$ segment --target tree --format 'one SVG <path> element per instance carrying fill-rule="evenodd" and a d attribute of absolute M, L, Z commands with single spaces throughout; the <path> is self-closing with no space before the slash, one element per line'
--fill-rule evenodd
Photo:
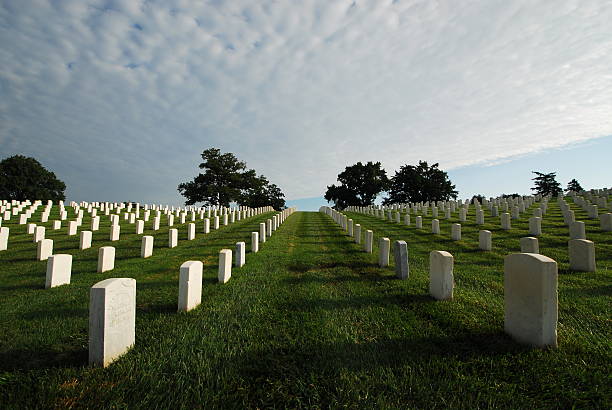
<path fill-rule="evenodd" d="M 247 170 L 246 163 L 241 161 L 232 153 L 226 153 L 222 154 L 220 150 L 215 148 L 204 150 L 201 156 L 204 161 L 198 167 L 204 171 L 196 176 L 192 181 L 182 183 L 178 185 L 178 191 L 186 198 L 185 205 L 191 205 L 200 202 L 205 205 L 228 206 L 233 202 L 252 207 L 272 206 L 276 209 L 281 209 L 285 206 L 284 195 L 276 185 L 270 183 L 263 175 L 257 176 L 255 170 Z"/>
<path fill-rule="evenodd" d="M 240 204 L 254 208 L 266 206 L 271 206 L 278 210 L 285 208 L 285 204 L 284 195 L 278 186 L 269 182 L 265 176 L 261 175 L 257 177 L 254 169 L 247 172 L 246 178 L 248 179 L 248 187 L 242 191 L 237 201 Z"/>
<path fill-rule="evenodd" d="M 470 203 L 474 203 L 474 200 L 478 200 L 478 201 L 481 205 L 486 198 L 484 196 L 480 194 L 476 194 L 475 196 L 474 194 L 470 201 Z"/>
<path fill-rule="evenodd" d="M 23 201 L 28 199 L 33 200 L 48 200 L 57 201 L 65 199 L 65 191 L 66 187 L 65 183 L 58 179 L 55 174 L 42 166 L 36 159 L 20 155 L 16 155 L 5 159 L 0 162 L 0 198 L 10 200 L 16 200 Z"/>
<path fill-rule="evenodd" d="M 455 186 L 451 182 L 446 172 L 439 169 L 437 163 L 430 166 L 426 161 L 419 161 L 418 166 L 406 165 L 400 167 L 400 168 L 391 179 L 389 191 L 389 197 L 384 199 L 384 205 L 399 203 L 434 201 L 448 200 L 452 198 L 457 198 L 458 191 L 454 190 Z"/>
<path fill-rule="evenodd" d="M 544 196 L 548 195 L 557 196 L 563 193 L 560 183 L 556 181 L 556 172 L 548 173 L 543 173 L 532 171 L 537 176 L 531 179 L 534 181 L 535 187 L 530 189 L 537 192 L 535 193 Z"/>
<path fill-rule="evenodd" d="M 342 209 L 348 206 L 368 206 L 373 204 L 377 195 L 385 190 L 389 182 L 385 171 L 380 162 L 374 163 L 370 161 L 365 164 L 359 162 L 353 165 L 345 167 L 345 170 L 338 175 L 337 179 L 340 183 L 340 185 L 333 184 L 327 187 L 325 198 L 328 202 L 334 202 L 335 209 Z"/>
<path fill-rule="evenodd" d="M 568 184 L 566 190 L 567 192 L 571 191 L 576 192 L 580 192 L 584 190 L 580 184 L 576 179 L 572 179 Z"/>

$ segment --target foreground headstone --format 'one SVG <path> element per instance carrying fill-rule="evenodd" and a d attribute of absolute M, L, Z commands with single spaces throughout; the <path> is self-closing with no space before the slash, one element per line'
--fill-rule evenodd
<path fill-rule="evenodd" d="M 152 256 L 154 243 L 154 238 L 155 237 L 146 235 L 142 237 L 141 244 L 141 257 L 143 258 L 147 258 L 151 256 Z"/>
<path fill-rule="evenodd" d="M 453 276 L 453 257 L 449 252 L 443 251 L 432 251 L 430 254 L 430 277 L 429 290 L 431 296 L 438 300 L 452 300 L 453 296 L 454 279 Z"/>
<path fill-rule="evenodd" d="M 89 249 L 91 247 L 92 239 L 92 231 L 81 231 L 80 237 L 79 248 L 81 250 Z"/>
<path fill-rule="evenodd" d="M 37 243 L 37 260 L 40 261 L 48 260 L 48 258 L 52 255 L 53 249 L 53 240 L 49 239 L 43 239 Z"/>
<path fill-rule="evenodd" d="M 529 253 L 520 253 L 506 256 L 504 260 L 504 331 L 518 342 L 538 347 L 557 346 L 557 317 L 558 313 L 557 294 L 557 263 L 552 259 L 542 255 Z"/>
<path fill-rule="evenodd" d="M 232 251 L 229 249 L 222 249 L 219 254 L 218 280 L 218 282 L 223 284 L 228 282 L 231 277 L 232 265 Z"/>
<path fill-rule="evenodd" d="M 102 273 L 106 271 L 113 270 L 115 261 L 115 248 L 110 246 L 99 247 L 98 257 L 97 270 L 98 273 Z"/>
<path fill-rule="evenodd" d="M 236 244 L 235 259 L 235 266 L 238 267 L 243 267 L 246 262 L 246 246 L 245 242 L 237 242 Z"/>
<path fill-rule="evenodd" d="M 364 245 L 364 251 L 368 253 L 372 253 L 373 251 L 373 231 L 371 230 L 366 230 Z"/>
<path fill-rule="evenodd" d="M 72 262 L 72 255 L 66 254 L 57 254 L 48 257 L 47 261 L 46 280 L 45 287 L 46 289 L 70 283 Z"/>
<path fill-rule="evenodd" d="M 539 243 L 537 238 L 533 237 L 524 237 L 520 239 L 521 254 L 522 253 L 530 253 L 539 254 Z"/>
<path fill-rule="evenodd" d="M 487 251 L 491 251 L 492 247 L 492 235 L 491 231 L 485 230 L 480 230 L 479 233 L 479 249 Z"/>
<path fill-rule="evenodd" d="M 542 234 L 541 223 L 542 219 L 543 218 L 536 216 L 529 218 L 529 231 L 530 235 L 537 236 L 541 235 Z"/>
<path fill-rule="evenodd" d="M 408 257 L 407 242 L 400 240 L 394 242 L 394 255 L 395 269 L 396 277 L 403 280 L 408 279 L 409 275 L 409 268 Z"/>
<path fill-rule="evenodd" d="M 136 281 L 131 278 L 110 278 L 97 283 L 90 289 L 89 326 L 89 364 L 95 366 L 106 367 L 130 349 L 135 343 L 136 292 Z"/>
<path fill-rule="evenodd" d="M 570 270 L 588 272 L 593 272 L 596 270 L 595 251 L 594 242 L 584 239 L 574 239 L 569 241 L 568 245 L 569 247 L 569 254 Z"/>
<path fill-rule="evenodd" d="M 178 307 L 178 311 L 186 312 L 195 308 L 201 303 L 203 271 L 203 263 L 200 261 L 186 261 L 180 267 L 179 286 Z"/>
<path fill-rule="evenodd" d="M 389 238 L 384 237 L 379 239 L 379 266 L 381 267 L 385 267 L 389 265 L 390 249 L 390 242 Z"/>
<path fill-rule="evenodd" d="M 169 240 L 168 244 L 169 248 L 173 248 L 177 246 L 178 244 L 178 229 L 170 229 L 169 232 Z"/>

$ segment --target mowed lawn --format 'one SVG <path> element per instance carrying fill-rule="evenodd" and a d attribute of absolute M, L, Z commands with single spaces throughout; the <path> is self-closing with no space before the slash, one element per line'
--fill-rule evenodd
<path fill-rule="evenodd" d="M 259 215 L 204 235 L 198 222 L 196 241 L 186 241 L 186 228 L 179 227 L 179 247 L 168 250 L 166 226 L 156 233 L 154 257 L 140 259 L 140 238 L 125 221 L 114 271 L 96 274 L 97 247 L 110 244 L 106 219 L 94 236 L 93 249 L 78 251 L 78 237 L 66 237 L 66 222 L 61 231 L 48 231 L 47 237 L 55 240 L 56 252 L 74 254 L 72 284 L 44 290 L 46 262 L 34 262 L 36 248 L 22 226 L 10 224 L 9 250 L 0 253 L 0 408 L 46 407 L 215 408 L 311 407 L 442 408 L 608 408 L 612 405 L 611 378 L 612 350 L 612 234 L 599 231 L 598 224 L 575 206 L 576 219 L 587 222 L 587 238 L 596 242 L 597 273 L 569 272 L 567 256 L 568 234 L 557 205 L 552 200 L 543 222 L 540 252 L 559 262 L 559 348 L 538 350 L 517 344 L 503 332 L 503 256 L 519 250 L 519 238 L 527 235 L 527 214 L 508 232 L 500 231 L 497 217 L 482 228 L 493 231 L 493 252 L 478 251 L 473 207 L 463 228 L 463 240 L 450 242 L 450 223 L 441 218 L 441 235 L 430 235 L 430 218 L 424 218 L 424 230 L 408 227 L 353 212 L 346 215 L 375 233 L 375 254 L 366 254 L 328 216 L 317 212 L 293 213 L 256 254 L 250 253 L 250 233 L 274 213 Z M 109 277 L 131 277 L 137 280 L 136 343 L 133 349 L 105 370 L 87 366 L 89 287 Z M 455 256 L 455 296 L 453 301 L 434 301 L 428 294 L 428 259 L 430 250 L 447 250 Z M 188 259 L 205 261 L 202 306 L 188 313 L 176 314 L 179 266 Z M 393 266 L 378 268 L 376 242 L 382 236 L 408 241 L 410 276 L 405 282 L 394 278 Z M 247 262 L 226 285 L 216 284 L 218 251 L 226 247 L 233 249 L 236 241 L 247 241 Z M 90 225 L 86 216 L 82 230 Z"/>

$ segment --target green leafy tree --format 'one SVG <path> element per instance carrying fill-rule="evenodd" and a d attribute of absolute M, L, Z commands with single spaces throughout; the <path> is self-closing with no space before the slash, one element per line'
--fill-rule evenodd
<path fill-rule="evenodd" d="M 567 192 L 571 191 L 576 192 L 580 192 L 584 190 L 580 184 L 576 179 L 572 179 L 568 184 L 566 190 Z"/>
<path fill-rule="evenodd" d="M 383 202 L 385 205 L 399 203 L 434 201 L 448 200 L 452 198 L 457 198 L 458 193 L 455 189 L 455 185 L 452 184 L 446 172 L 438 168 L 438 162 L 430 166 L 426 161 L 419 161 L 418 166 L 407 165 L 401 166 L 399 171 L 396 171 L 390 182 L 389 195 Z"/>
<path fill-rule="evenodd" d="M 353 165 L 346 167 L 344 171 L 339 174 L 337 178 L 341 185 L 329 185 L 325 194 L 325 199 L 329 202 L 334 202 L 335 209 L 342 209 L 348 206 L 365 206 L 372 205 L 377 195 L 386 190 L 389 181 L 385 172 L 380 162 L 374 163 L 370 161 L 365 164 L 359 162 Z"/>
<path fill-rule="evenodd" d="M 556 172 L 548 173 L 543 173 L 532 171 L 537 176 L 531 179 L 534 181 L 535 187 L 530 189 L 536 193 L 544 196 L 548 195 L 557 196 L 563 193 L 561 185 L 556 179 Z"/>
<path fill-rule="evenodd" d="M 56 201 L 65 199 L 65 191 L 66 187 L 65 183 L 58 179 L 54 173 L 43 167 L 36 159 L 20 155 L 16 155 L 5 159 L 0 162 L 0 198 L 10 200 L 51 200 Z"/>
<path fill-rule="evenodd" d="M 251 170 L 246 173 L 245 178 L 247 178 L 247 188 L 242 190 L 237 202 L 242 205 L 248 206 L 254 208 L 266 206 L 272 206 L 274 209 L 279 210 L 285 208 L 284 194 L 277 185 L 270 183 L 264 175 L 256 176 L 255 170 Z"/>

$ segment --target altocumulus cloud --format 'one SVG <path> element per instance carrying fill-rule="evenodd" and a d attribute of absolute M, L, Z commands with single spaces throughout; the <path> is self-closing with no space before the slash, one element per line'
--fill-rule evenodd
<path fill-rule="evenodd" d="M 388 170 L 422 159 L 439 162 L 447 169 L 478 163 L 493 163 L 510 157 L 612 134 L 612 3 L 605 1 L 453 1 L 449 0 L 293 1 L 178 1 L 1 0 L 0 4 L 0 152 L 4 155 L 20 153 L 36 156 L 68 183 L 72 198 L 91 200 L 177 201 L 176 184 L 194 175 L 201 150 L 213 146 L 232 152 L 283 188 L 289 198 L 319 196 L 344 166 L 355 161 L 382 160 Z"/>

